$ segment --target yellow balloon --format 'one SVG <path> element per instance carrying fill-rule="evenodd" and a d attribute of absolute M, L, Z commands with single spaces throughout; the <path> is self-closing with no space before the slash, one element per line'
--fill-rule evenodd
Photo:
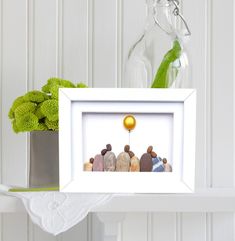
<path fill-rule="evenodd" d="M 136 120 L 133 115 L 129 115 L 125 116 L 125 117 L 123 121 L 123 124 L 125 128 L 129 131 L 133 130 L 135 128 L 136 124 Z"/>

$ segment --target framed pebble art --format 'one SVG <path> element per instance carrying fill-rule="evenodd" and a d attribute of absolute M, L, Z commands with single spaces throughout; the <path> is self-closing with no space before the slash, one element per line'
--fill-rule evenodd
<path fill-rule="evenodd" d="M 195 139 L 196 117 L 196 91 L 192 89 L 102 89 L 89 88 L 77 89 L 61 88 L 59 95 L 59 116 L 60 124 L 59 138 L 60 172 L 60 188 L 61 192 L 104 193 L 189 193 L 194 191 L 195 165 Z"/>

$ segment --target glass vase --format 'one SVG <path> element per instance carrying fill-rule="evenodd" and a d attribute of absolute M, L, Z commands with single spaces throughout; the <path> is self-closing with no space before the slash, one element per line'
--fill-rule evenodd
<path fill-rule="evenodd" d="M 178 1 L 174 0 L 147 0 L 148 15 L 146 21 L 145 27 L 142 35 L 134 44 L 131 48 L 125 65 L 124 82 L 124 87 L 141 88 L 186 88 L 191 86 L 191 82 L 188 55 L 185 46 L 185 44 L 188 40 L 191 34 L 187 24 L 183 16 L 180 14 Z"/>

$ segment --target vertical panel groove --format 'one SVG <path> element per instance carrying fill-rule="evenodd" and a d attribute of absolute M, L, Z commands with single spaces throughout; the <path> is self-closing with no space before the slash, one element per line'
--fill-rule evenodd
<path fill-rule="evenodd" d="M 153 226 L 154 228 L 153 223 L 153 213 L 148 213 L 147 216 L 147 241 L 153 241 Z"/>
<path fill-rule="evenodd" d="M 205 78 L 206 82 L 205 86 L 206 88 L 206 114 L 205 112 L 206 134 L 205 136 L 206 140 L 206 147 L 205 151 L 206 159 L 206 184 L 207 188 L 213 187 L 212 186 L 213 181 L 212 178 L 212 142 L 213 138 L 212 133 L 212 93 L 211 95 L 212 87 L 212 56 L 212 29 L 212 0 L 207 0 L 205 6 L 206 4 L 206 17 L 207 15 L 206 22 L 205 34 L 206 48 L 206 63 L 207 69 Z M 211 241 L 212 239 L 212 214 L 207 212 L 206 217 L 206 239 L 207 241 Z"/>
<path fill-rule="evenodd" d="M 117 45 L 116 50 L 117 61 L 116 74 L 116 87 L 118 87 L 118 88 L 122 87 L 122 82 L 123 64 L 122 62 L 123 58 L 123 31 L 122 33 L 123 25 L 123 0 L 116 0 L 116 14 L 117 18 L 116 23 L 116 32 L 117 30 L 116 37 L 117 37 L 116 42 Z"/>
<path fill-rule="evenodd" d="M 89 213 L 87 217 L 87 241 L 93 241 L 92 232 L 93 228 L 92 224 L 93 214 L 91 213 Z"/>
<path fill-rule="evenodd" d="M 34 54 L 35 38 L 34 23 L 35 23 L 34 19 L 34 15 L 35 11 L 34 10 L 35 4 L 34 0 L 27 0 L 27 33 L 26 42 L 27 40 L 26 46 L 27 44 L 26 51 L 27 51 L 26 58 L 27 58 L 26 62 L 27 74 L 27 78 L 26 83 L 27 91 L 34 89 L 35 84 L 34 82 L 35 78 L 34 69 Z M 26 146 L 27 153 L 26 158 L 27 158 L 26 162 L 27 174 L 26 179 L 27 187 L 29 184 L 29 175 L 30 155 L 30 135 L 31 134 L 27 133 Z M 31 222 L 29 217 L 27 214 L 27 237 L 28 241 L 34 241 L 34 226 Z"/>
<path fill-rule="evenodd" d="M 3 41 L 2 37 L 3 37 L 2 31 L 3 27 L 3 2 L 4 1 L 0 0 L 0 102 L 1 100 L 0 105 L 0 169 L 1 167 L 0 176 L 0 180 L 2 184 L 2 150 L 2 145 L 3 135 L 2 131 L 3 127 L 2 125 L 3 121 L 2 114 L 2 110 L 3 106 L 2 105 L 3 101 L 2 96 L 3 96 L 2 89 L 2 80 L 3 76 L 2 71 L 2 64 L 3 60 L 2 57 Z"/>
<path fill-rule="evenodd" d="M 213 138 L 212 133 L 212 93 L 211 95 L 212 82 L 211 80 L 213 76 L 212 75 L 212 43 L 211 39 L 212 33 L 212 0 L 207 0 L 206 5 L 206 12 L 207 20 L 205 32 L 206 42 L 206 63 L 207 69 L 205 78 L 206 80 L 205 86 L 206 88 L 206 111 L 205 115 L 206 131 L 206 136 L 205 134 L 206 142 L 206 163 L 207 161 L 206 170 L 206 179 L 207 187 L 212 187 L 212 155 L 212 142 Z"/>
<path fill-rule="evenodd" d="M 175 236 L 175 240 L 178 241 L 182 241 L 182 213 L 176 213 L 176 225 Z"/>
<path fill-rule="evenodd" d="M 212 241 L 212 214 L 210 213 L 206 213 L 206 241 Z"/>
<path fill-rule="evenodd" d="M 26 85 L 27 91 L 34 89 L 34 0 L 28 0 L 27 3 L 27 29 L 26 27 L 27 31 L 26 42 L 27 40 L 26 47 L 26 52 L 27 50 L 26 56 L 27 60 L 26 61 L 26 69 L 27 67 L 26 75 L 27 73 Z M 30 135 L 31 134 L 27 133 L 26 142 L 26 149 L 27 153 L 26 156 L 27 160 L 26 161 L 26 168 L 27 168 L 26 172 L 27 174 L 25 183 L 28 185 L 29 175 L 30 154 Z"/>
<path fill-rule="evenodd" d="M 0 180 L 2 184 L 2 156 L 3 158 L 2 151 L 2 145 L 3 135 L 2 131 L 3 127 L 2 125 L 3 121 L 2 114 L 3 102 L 2 95 L 2 77 L 3 79 L 2 70 L 2 61 L 3 61 L 2 57 L 3 41 L 2 36 L 3 36 L 2 32 L 3 26 L 3 2 L 4 1 L 0 0 L 0 169 L 1 167 L 0 176 Z M 0 233 L 1 231 L 0 237 L 0 241 L 3 241 L 3 214 L 1 214 L 0 217 Z"/>
<path fill-rule="evenodd" d="M 31 221 L 28 215 L 27 225 L 28 227 L 28 241 L 34 241 L 35 240 L 34 229 L 34 225 Z"/>
<path fill-rule="evenodd" d="M 87 66 L 87 79 L 86 84 L 87 82 L 89 87 L 93 87 L 94 82 L 93 79 L 93 70 L 94 62 L 93 64 L 94 55 L 93 57 L 94 43 L 93 38 L 94 32 L 93 26 L 94 28 L 94 17 L 93 19 L 94 13 L 94 0 L 87 0 L 88 7 L 86 8 L 88 9 L 87 16 L 87 37 L 88 41 L 87 54 L 87 61 L 88 59 Z"/>
<path fill-rule="evenodd" d="M 55 239 L 57 240 L 55 241 L 63 241 L 64 240 L 63 235 L 63 233 L 59 235 L 57 235 Z"/>
<path fill-rule="evenodd" d="M 232 126 L 233 130 L 233 146 L 234 146 L 233 150 L 235 150 L 235 124 L 234 125 L 235 117 L 235 97 L 233 94 L 233 128 Z M 234 85 L 235 79 L 235 70 L 234 72 L 235 68 L 235 48 L 233 45 L 233 90 L 235 94 L 235 83 Z M 233 170 L 233 186 L 235 189 L 235 151 L 233 153 L 233 161 L 234 165 Z M 233 43 L 235 40 L 235 18 L 233 18 Z M 235 4 L 233 4 L 233 15 L 235 12 Z M 234 233 L 234 241 L 235 239 L 235 232 Z M 235 222 L 235 219 L 234 222 L 234 223 L 235 226 Z M 234 231 L 235 229 L 234 225 L 234 227 Z M 235 218 L 235 213 L 234 216 Z"/>
<path fill-rule="evenodd" d="M 35 37 L 34 34 L 34 1 L 36 0 L 28 0 L 27 3 L 27 56 L 26 54 L 27 58 L 27 90 L 30 90 L 34 88 L 34 46 L 35 45 L 34 42 Z"/>
<path fill-rule="evenodd" d="M 63 37 L 63 0 L 57 0 L 57 12 L 56 27 L 57 31 L 56 42 L 56 73 L 57 77 L 63 78 L 64 77 L 63 74 Z"/>
<path fill-rule="evenodd" d="M 119 224 L 118 222 L 118 236 L 117 237 L 118 241 L 123 241 L 123 222 L 122 220 Z"/>
<path fill-rule="evenodd" d="M 233 170 L 233 186 L 235 189 L 235 151 L 233 151 L 233 161 L 234 165 Z M 235 47 L 233 46 L 233 78 L 233 84 L 234 82 L 235 80 L 235 76 L 234 72 L 235 66 Z M 233 121 L 233 147 L 234 146 L 233 150 L 235 150 L 235 125 Z M 233 120 L 234 122 L 235 120 L 235 96 L 233 96 Z M 233 18 L 233 43 L 235 40 L 235 18 Z M 234 231 L 235 229 L 235 212 L 233 216 L 233 223 Z M 235 13 L 235 4 L 233 4 L 233 13 Z M 233 240 L 235 240 L 235 231 L 233 233 Z M 235 84 L 234 84 L 233 85 L 233 90 L 235 94 Z"/>

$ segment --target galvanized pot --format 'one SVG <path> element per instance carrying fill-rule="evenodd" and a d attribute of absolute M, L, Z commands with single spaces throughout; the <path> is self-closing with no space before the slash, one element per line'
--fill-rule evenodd
<path fill-rule="evenodd" d="M 30 164 L 29 173 L 29 187 L 50 187 L 59 186 L 59 158 L 58 135 L 58 131 L 34 131 L 30 133 L 30 161 L 29 166 Z"/>

